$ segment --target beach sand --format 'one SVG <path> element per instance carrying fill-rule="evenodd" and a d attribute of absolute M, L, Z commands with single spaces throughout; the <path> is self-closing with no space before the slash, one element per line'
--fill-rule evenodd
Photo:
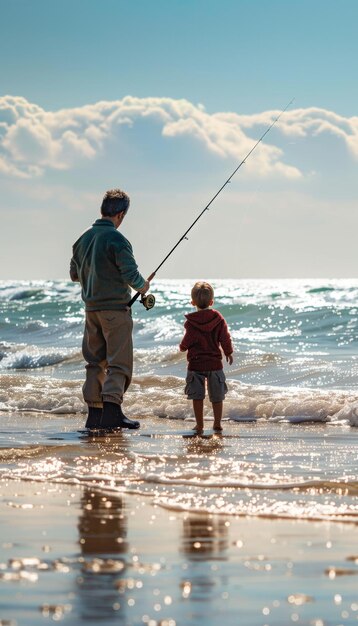
<path fill-rule="evenodd" d="M 78 483 L 71 484 L 51 482 L 51 468 L 45 482 L 32 481 L 30 476 L 8 480 L 3 477 L 0 483 L 1 518 L 0 567 L 0 625 L 35 626 L 56 621 L 73 626 L 84 623 L 162 626 L 206 625 L 287 626 L 291 624 L 318 626 L 357 624 L 358 615 L 358 526 L 352 523 L 260 518 L 169 510 L 157 505 L 144 493 L 111 493 Z M 183 430 L 183 423 L 170 425 L 173 431 Z M 129 445 L 138 439 L 128 437 Z M 245 435 L 245 426 L 239 428 Z"/>

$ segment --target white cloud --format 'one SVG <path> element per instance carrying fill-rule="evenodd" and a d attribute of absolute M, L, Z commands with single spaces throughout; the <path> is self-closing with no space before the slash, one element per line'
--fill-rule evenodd
<path fill-rule="evenodd" d="M 3 146 L 13 160 L 28 163 L 34 162 L 40 165 L 45 165 L 56 161 L 56 153 L 58 149 L 47 127 L 38 120 L 35 116 L 33 119 L 25 117 L 19 119 L 16 123 L 10 126 L 3 141 Z"/>
<path fill-rule="evenodd" d="M 328 110 L 312 107 L 305 109 L 297 109 L 284 116 L 280 122 L 280 127 L 283 133 L 293 136 L 316 136 L 325 133 L 331 134 L 344 141 L 349 150 L 356 156 L 358 156 L 358 117 L 346 118 Z"/>
<path fill-rule="evenodd" d="M 129 96 L 117 101 L 109 102 L 102 101 L 81 107 L 56 111 L 47 111 L 21 97 L 4 96 L 0 98 L 0 172 L 7 176 L 31 177 L 40 175 L 47 169 L 64 169 L 75 168 L 77 164 L 104 154 L 107 140 L 121 141 L 115 130 L 122 126 L 133 128 L 138 124 L 145 124 L 150 129 L 155 128 L 158 135 L 158 142 L 185 136 L 200 144 L 204 149 L 220 158 L 227 158 L 240 161 L 253 146 L 254 142 L 278 115 L 280 111 L 268 111 L 251 115 L 240 115 L 228 112 L 208 114 L 202 105 L 195 105 L 186 100 L 176 100 L 168 98 L 137 98 Z M 329 134 L 344 142 L 352 157 L 358 157 L 358 118 L 345 118 L 327 110 L 313 108 L 286 111 L 276 127 L 275 138 L 282 136 L 280 145 L 272 145 L 269 135 L 257 148 L 247 164 L 246 171 L 262 176 L 275 175 L 290 179 L 300 178 L 302 174 L 298 167 L 285 161 L 283 136 L 299 138 Z"/>

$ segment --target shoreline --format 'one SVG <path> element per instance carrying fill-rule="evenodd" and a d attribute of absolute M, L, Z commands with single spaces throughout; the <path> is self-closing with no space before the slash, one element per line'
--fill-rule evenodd
<path fill-rule="evenodd" d="M 76 626 L 92 621 L 102 626 L 203 626 L 216 626 L 225 620 L 225 626 L 289 626 L 342 626 L 357 624 L 358 529 L 356 455 L 358 431 L 343 425 L 266 423 L 224 423 L 224 436 L 185 437 L 195 423 L 142 416 L 141 431 L 98 437 L 84 433 L 84 416 L 16 412 L 2 415 L 0 499 L 0 623 L 9 626 L 33 626 L 54 621 Z M 314 514 L 322 516 L 320 521 L 308 521 Z M 205 422 L 205 431 L 211 429 L 212 420 Z"/>

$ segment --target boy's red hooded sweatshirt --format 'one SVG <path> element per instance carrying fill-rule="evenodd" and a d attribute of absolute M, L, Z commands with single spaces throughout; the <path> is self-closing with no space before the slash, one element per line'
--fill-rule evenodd
<path fill-rule="evenodd" d="M 185 331 L 185 335 L 179 347 L 182 352 L 188 350 L 188 369 L 196 371 L 209 371 L 223 369 L 221 347 L 226 356 L 232 354 L 233 350 L 231 339 L 225 319 L 219 312 L 213 309 L 206 309 L 185 315 L 187 320 L 184 325 Z"/>

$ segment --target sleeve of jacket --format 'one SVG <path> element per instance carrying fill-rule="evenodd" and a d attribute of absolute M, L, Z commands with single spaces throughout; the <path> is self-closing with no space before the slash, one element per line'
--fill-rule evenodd
<path fill-rule="evenodd" d="M 179 346 L 180 351 L 184 352 L 188 350 L 192 343 L 192 339 L 190 329 L 186 321 L 184 325 L 185 331 L 185 333 L 183 338 Z"/>
<path fill-rule="evenodd" d="M 73 282 L 79 282 L 79 280 L 78 271 L 77 266 L 73 256 L 70 262 L 70 277 Z"/>
<path fill-rule="evenodd" d="M 221 346 L 224 352 L 225 356 L 228 356 L 233 353 L 233 346 L 231 338 L 226 321 L 223 318 L 222 322 L 220 334 L 219 339 Z"/>
<path fill-rule="evenodd" d="M 133 253 L 132 247 L 128 240 L 124 239 L 121 245 L 116 245 L 114 251 L 116 265 L 120 271 L 123 278 L 128 284 L 131 287 L 136 290 L 141 289 L 145 283 L 145 279 L 139 272 Z"/>

